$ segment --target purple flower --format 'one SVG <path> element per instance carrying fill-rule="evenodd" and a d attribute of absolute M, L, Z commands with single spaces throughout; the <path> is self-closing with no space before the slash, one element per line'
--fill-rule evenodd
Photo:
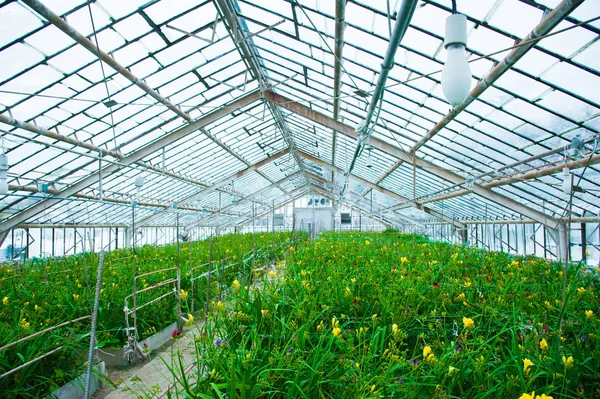
<path fill-rule="evenodd" d="M 454 349 L 455 354 L 456 353 L 461 353 L 462 347 L 464 345 L 460 344 Z"/>
<path fill-rule="evenodd" d="M 412 358 L 411 357 L 410 362 L 413 366 L 417 366 L 421 363 L 420 362 L 419 360 L 415 360 Z"/>
<path fill-rule="evenodd" d="M 579 338 L 581 341 L 585 341 L 587 339 L 587 335 L 585 334 L 584 334 Z"/>
<path fill-rule="evenodd" d="M 227 344 L 227 340 L 226 339 L 222 339 L 218 338 L 214 341 L 214 345 L 216 346 L 225 345 Z"/>
<path fill-rule="evenodd" d="M 402 377 L 398 378 L 396 378 L 395 381 L 395 383 L 402 384 L 404 384 L 404 381 Z"/>

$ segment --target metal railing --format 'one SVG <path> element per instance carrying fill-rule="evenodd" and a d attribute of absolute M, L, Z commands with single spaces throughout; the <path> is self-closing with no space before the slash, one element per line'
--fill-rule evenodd
<path fill-rule="evenodd" d="M 91 315 L 87 315 L 82 317 L 70 320 L 37 332 L 25 337 L 18 340 L 12 342 L 0 348 L 0 352 L 1 352 L 9 348 L 33 338 L 71 324 L 82 321 L 87 319 L 91 319 Z M 32 364 L 57 352 L 64 348 L 64 345 L 60 345 L 60 346 L 49 351 L 35 358 L 12 369 L 0 375 L 0 379 L 12 374 Z M 88 335 L 84 335 L 82 338 Z"/>
<path fill-rule="evenodd" d="M 124 298 L 125 329 L 127 337 L 127 343 L 124 347 L 124 357 L 131 361 L 135 361 L 135 354 L 138 353 L 142 358 L 146 357 L 145 353 L 138 347 L 137 312 L 141 309 L 170 296 L 174 295 L 176 301 L 178 318 L 177 322 L 181 324 L 181 297 L 180 293 L 181 281 L 181 275 L 179 267 L 171 267 L 150 272 L 135 276 L 133 284 L 133 292 Z M 138 279 L 161 273 L 171 272 L 176 271 L 175 277 L 171 277 L 147 287 L 137 290 Z M 172 284 L 173 286 L 172 291 L 164 293 L 141 305 L 138 304 L 138 295 L 145 292 L 149 292 Z M 128 303 L 129 299 L 132 299 L 132 308 L 129 308 Z M 130 325 L 130 315 L 133 321 L 133 326 Z"/>

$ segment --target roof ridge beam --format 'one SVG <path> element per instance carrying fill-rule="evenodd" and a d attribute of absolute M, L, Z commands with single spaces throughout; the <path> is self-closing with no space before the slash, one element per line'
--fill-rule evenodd
<path fill-rule="evenodd" d="M 540 22 L 508 55 L 483 77 L 471 91 L 465 101 L 460 105 L 454 108 L 439 122 L 416 143 L 409 151 L 410 156 L 415 154 L 417 150 L 425 144 L 482 94 L 487 88 L 491 86 L 520 59 L 539 42 L 539 38 L 549 32 L 568 16 L 572 11 L 582 4 L 584 0 L 564 0 L 549 13 Z"/>
<path fill-rule="evenodd" d="M 374 190 L 400 201 L 407 202 L 413 207 L 437 218 L 452 224 L 461 229 L 465 228 L 465 225 L 453 219 L 419 203 L 410 200 L 396 193 L 391 191 L 353 174 L 348 174 L 348 177 L 368 187 L 372 190 Z M 329 169 L 334 169 L 339 173 L 343 173 L 343 170 L 309 154 L 299 151 L 302 156 L 309 160 Z"/>
<path fill-rule="evenodd" d="M 358 140 L 358 136 L 354 128 L 313 110 L 288 98 L 272 92 L 266 92 L 266 98 L 275 103 L 307 119 L 332 129 L 335 129 L 353 139 Z M 418 157 L 409 155 L 408 153 L 375 137 L 371 137 L 370 144 L 374 147 L 390 155 L 407 162 L 414 163 L 419 167 L 445 180 L 458 184 L 464 184 L 466 179 L 455 173 L 423 159 Z M 536 220 L 550 228 L 554 229 L 558 227 L 558 221 L 555 219 L 541 212 L 520 203 L 512 199 L 483 186 L 474 183 L 472 191 L 479 195 L 516 212 Z"/>

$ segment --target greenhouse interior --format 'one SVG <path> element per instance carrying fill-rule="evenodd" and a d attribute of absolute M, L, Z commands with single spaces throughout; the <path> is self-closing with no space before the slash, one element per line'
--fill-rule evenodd
<path fill-rule="evenodd" d="M 323 398 L 503 398 L 526 399 L 600 398 L 600 0 L 0 0 L 0 398 Z"/>

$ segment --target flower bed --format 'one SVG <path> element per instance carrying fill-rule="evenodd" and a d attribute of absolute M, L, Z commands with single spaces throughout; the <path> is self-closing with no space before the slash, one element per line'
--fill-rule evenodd
<path fill-rule="evenodd" d="M 90 314 L 90 305 L 94 295 L 98 256 L 90 253 L 70 257 L 36 260 L 24 265 L 19 272 L 0 265 L 0 347 L 55 325 Z M 182 243 L 179 252 L 176 245 L 142 247 L 135 250 L 135 256 L 129 248 L 106 253 L 98 319 L 98 343 L 99 347 L 122 346 L 126 339 L 123 299 L 132 292 L 134 275 L 181 265 L 182 310 L 185 315 L 189 313 L 191 299 L 196 300 L 196 309 L 201 309 L 206 299 L 206 287 L 196 291 L 195 299 L 190 296 L 189 268 L 209 261 L 210 241 Z M 1 397 L 39 397 L 82 373 L 86 359 L 83 355 L 89 342 L 89 318 L 38 336 L 0 352 L 0 375 L 43 354 L 60 346 L 65 348 L 48 357 L 0 379 Z M 228 235 L 215 238 L 213 244 L 213 262 L 228 257 L 241 265 L 242 256 L 253 248 L 288 241 L 290 233 L 269 234 Z M 137 312 L 139 339 L 144 339 L 177 320 L 176 295 L 170 295 Z M 173 289 L 168 285 L 138 295 L 139 304 L 147 302 Z M 158 273 L 140 281 L 139 289 L 155 285 L 172 276 L 168 273 Z M 224 276 L 229 281 L 239 272 L 239 268 L 231 267 Z M 218 292 L 217 281 L 212 280 L 211 291 Z"/>
<path fill-rule="evenodd" d="M 522 257 L 427 241 L 421 237 L 386 234 L 326 233 L 318 240 L 292 253 L 285 266 L 272 273 L 262 291 L 249 291 L 239 284 L 232 285 L 232 300 L 228 305 L 213 309 L 211 332 L 199 340 L 198 372 L 210 370 L 188 387 L 188 397 L 285 397 L 326 398 L 349 397 L 414 398 L 549 398 L 600 397 L 600 371 L 598 273 L 584 271 L 581 265 L 569 265 L 566 277 L 562 265 L 532 257 Z M 563 281 L 567 283 L 563 308 Z"/>

